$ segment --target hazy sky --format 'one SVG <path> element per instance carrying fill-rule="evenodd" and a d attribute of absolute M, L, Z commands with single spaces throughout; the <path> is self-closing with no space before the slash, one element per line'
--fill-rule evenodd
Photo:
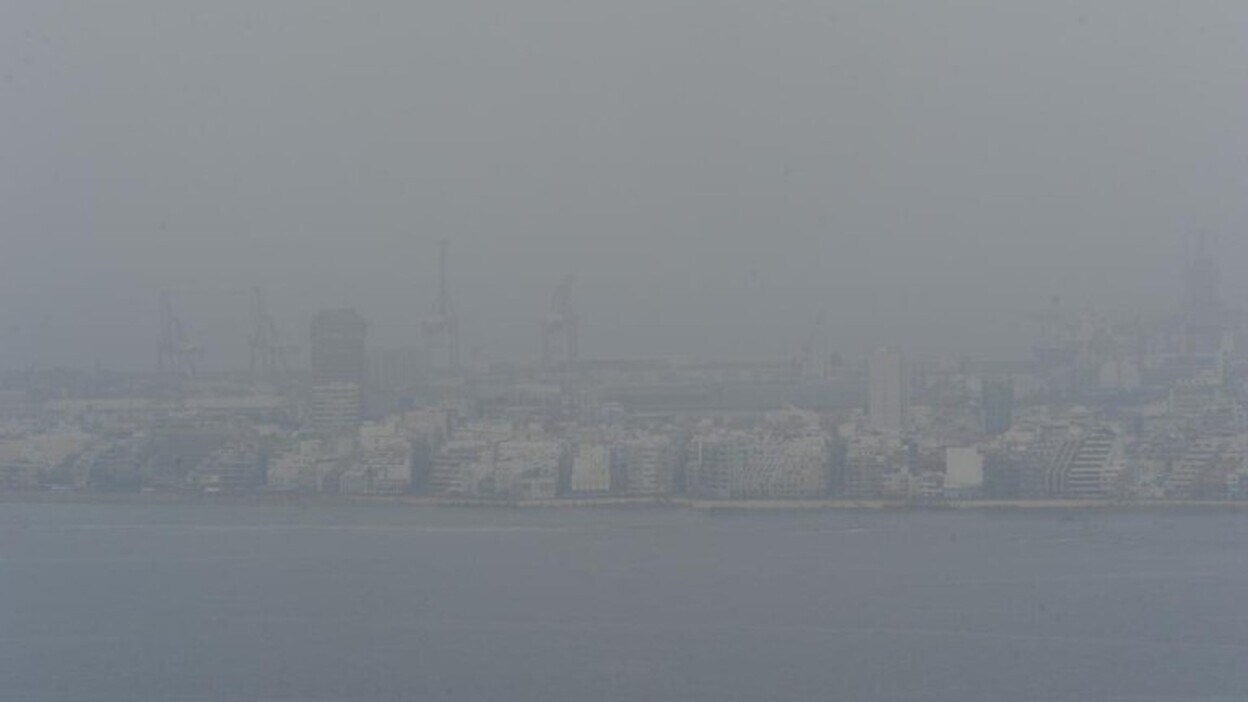
<path fill-rule="evenodd" d="M 355 305 L 370 321 L 378 345 L 410 344 L 433 299 L 436 239 L 452 240 L 453 285 L 466 339 L 492 357 L 537 357 L 536 323 L 559 276 L 576 271 L 585 356 L 671 353 L 762 357 L 790 353 L 822 310 L 837 346 L 851 354 L 886 341 L 926 350 L 1004 353 L 1025 347 L 1014 312 L 1041 306 L 1052 295 L 1113 308 L 1175 305 L 1182 236 L 1203 228 L 1218 237 L 1228 298 L 1243 298 L 1248 257 L 1248 4 L 1242 0 L 1049 2 L 653 0 L 319 2 L 264 0 L 70 2 L 7 0 L 0 10 L 0 364 L 153 366 L 157 290 L 174 287 L 187 324 L 217 366 L 240 363 L 245 354 L 246 286 L 262 284 L 286 336 L 305 342 L 309 317 L 322 305 Z"/>

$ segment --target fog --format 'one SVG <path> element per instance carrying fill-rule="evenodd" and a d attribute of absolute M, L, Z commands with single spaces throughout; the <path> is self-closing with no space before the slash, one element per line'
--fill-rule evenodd
<path fill-rule="evenodd" d="M 758 2 L 642 0 L 626 2 L 340 2 L 220 0 L 212 3 L 29 1 L 0 5 L 0 366 L 105 365 L 122 369 L 154 366 L 157 290 L 173 289 L 189 331 L 206 347 L 209 367 L 239 366 L 246 356 L 247 300 L 233 292 L 262 285 L 285 336 L 305 342 L 309 317 L 323 305 L 353 305 L 369 319 L 371 344 L 412 344 L 435 296 L 436 241 L 450 240 L 452 286 L 468 345 L 494 358 L 536 359 L 536 324 L 559 277 L 574 271 L 585 357 L 678 354 L 766 358 L 788 353 L 822 313 L 834 344 L 849 354 L 885 342 L 926 353 L 1023 354 L 1017 316 L 1052 298 L 1115 309 L 1170 308 L 1177 304 L 1183 237 L 1207 230 L 1217 244 L 1229 301 L 1243 297 L 1248 91 L 1248 6 L 1241 2 Z"/>

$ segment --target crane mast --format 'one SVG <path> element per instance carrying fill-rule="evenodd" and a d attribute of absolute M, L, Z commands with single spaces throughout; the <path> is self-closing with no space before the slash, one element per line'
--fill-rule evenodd
<path fill-rule="evenodd" d="M 449 242 L 443 239 L 439 243 L 438 293 L 431 316 L 426 320 L 423 329 L 426 345 L 426 354 L 434 363 L 438 353 L 445 352 L 447 370 L 458 371 L 460 364 L 460 350 L 459 323 L 449 291 L 448 262 Z"/>

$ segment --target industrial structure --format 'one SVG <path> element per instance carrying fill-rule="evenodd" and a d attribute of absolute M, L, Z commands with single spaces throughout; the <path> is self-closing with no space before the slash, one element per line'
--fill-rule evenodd
<path fill-rule="evenodd" d="M 298 349 L 298 345 L 282 344 L 279 339 L 276 322 L 268 312 L 263 292 L 257 285 L 250 288 L 251 330 L 248 338 L 249 356 L 249 378 L 253 384 L 260 382 L 281 383 L 287 378 L 289 371 L 289 355 Z"/>
<path fill-rule="evenodd" d="M 450 296 L 448 274 L 448 241 L 440 240 L 439 245 L 438 293 L 431 316 L 425 321 L 422 331 L 425 337 L 426 354 L 430 363 L 436 368 L 438 364 L 437 355 L 445 353 L 445 369 L 451 372 L 457 372 L 460 367 L 460 347 L 459 320 Z"/>
<path fill-rule="evenodd" d="M 561 368 L 570 369 L 574 367 L 579 357 L 578 320 L 572 306 L 571 293 L 576 278 L 572 275 L 567 275 L 562 279 L 552 295 L 549 309 L 541 327 L 542 355 L 543 367 L 547 369 Z"/>
<path fill-rule="evenodd" d="M 190 342 L 182 322 L 175 313 L 172 301 L 172 294 L 167 290 L 162 290 L 159 294 L 159 309 L 158 372 L 165 378 L 184 378 L 196 375 L 199 360 L 203 354 L 203 348 Z"/>

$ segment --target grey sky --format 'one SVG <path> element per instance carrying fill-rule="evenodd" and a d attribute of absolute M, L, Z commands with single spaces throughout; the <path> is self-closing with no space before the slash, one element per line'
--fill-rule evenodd
<path fill-rule="evenodd" d="M 149 1 L 97 3 L 12 0 L 0 6 L 0 364 L 151 366 L 157 289 L 178 287 L 185 318 L 218 366 L 242 360 L 246 301 L 230 291 L 263 284 L 286 335 L 303 341 L 311 312 L 324 305 L 353 304 L 370 319 L 377 344 L 409 343 L 432 300 L 435 240 L 451 239 L 455 290 L 468 346 L 481 344 L 491 356 L 536 357 L 536 322 L 558 277 L 575 270 L 586 356 L 662 353 L 768 356 L 790 351 L 823 308 L 840 347 L 851 354 L 884 341 L 935 350 L 1004 353 L 1023 348 L 1009 311 L 1038 307 L 1050 296 L 1113 307 L 1165 306 L 1176 300 L 1180 236 L 1203 227 L 1219 238 L 1227 296 L 1244 296 L 1248 135 L 1248 5 L 1241 1 L 853 2 L 700 0 L 407 2 Z"/>

